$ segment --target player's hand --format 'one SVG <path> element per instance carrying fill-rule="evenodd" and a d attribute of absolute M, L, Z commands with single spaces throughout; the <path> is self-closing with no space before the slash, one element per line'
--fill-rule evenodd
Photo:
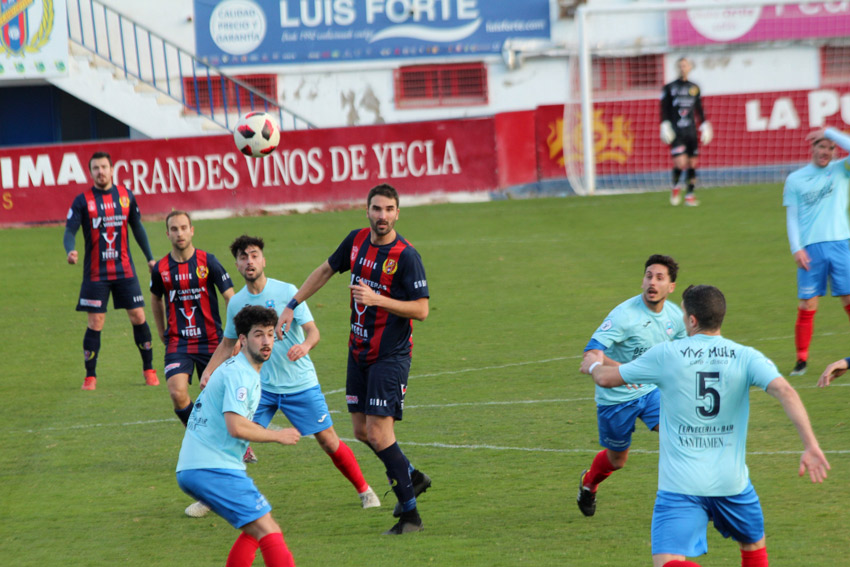
<path fill-rule="evenodd" d="M 155 260 L 152 260 L 148 261 L 149 272 L 152 273 L 154 272 L 157 264 L 157 261 Z"/>
<path fill-rule="evenodd" d="M 299 440 L 301 436 L 298 430 L 294 428 L 290 427 L 291 428 L 285 428 L 277 431 L 277 442 L 284 445 L 295 445 Z"/>
<path fill-rule="evenodd" d="M 372 306 L 377 305 L 379 296 L 371 287 L 367 285 L 361 280 L 357 284 L 349 285 L 354 301 L 360 305 L 367 306 Z"/>
<path fill-rule="evenodd" d="M 75 250 L 71 250 L 67 255 L 67 260 L 68 264 L 75 265 L 78 261 L 78 252 Z"/>
<path fill-rule="evenodd" d="M 289 331 L 291 323 L 294 318 L 294 310 L 286 306 L 282 312 L 275 327 L 275 332 L 278 340 L 283 340 L 285 334 Z"/>
<path fill-rule="evenodd" d="M 290 349 L 287 354 L 288 359 L 293 362 L 299 359 L 308 354 L 308 349 L 301 344 L 294 344 Z"/>
<path fill-rule="evenodd" d="M 808 144 L 814 144 L 818 140 L 825 138 L 825 128 L 821 128 L 811 132 L 807 134 L 805 139 Z"/>
<path fill-rule="evenodd" d="M 671 144 L 675 140 L 676 136 L 675 132 L 670 122 L 665 120 L 660 125 L 660 136 L 662 141 L 666 144 Z"/>
<path fill-rule="evenodd" d="M 827 386 L 836 378 L 844 374 L 848 368 L 848 363 L 844 358 L 828 365 L 820 377 L 817 383 L 817 386 L 822 388 Z"/>
<path fill-rule="evenodd" d="M 595 350 L 590 350 L 585 353 L 580 367 L 580 371 L 585 374 L 590 374 L 589 370 L 590 366 L 597 362 L 602 363 L 604 362 L 604 356 L 601 351 Z"/>
<path fill-rule="evenodd" d="M 700 142 L 705 145 L 708 145 L 713 139 L 713 129 L 712 124 L 708 121 L 706 121 L 701 124 L 699 128 L 700 134 Z"/>
<path fill-rule="evenodd" d="M 819 447 L 815 447 L 806 449 L 801 456 L 798 474 L 802 477 L 808 469 L 810 478 L 813 483 L 822 483 L 827 477 L 827 471 L 831 468 L 825 456 Z"/>
<path fill-rule="evenodd" d="M 805 250 L 806 249 L 801 249 L 793 254 L 794 259 L 797 266 L 807 271 L 810 269 L 810 265 L 811 261 L 809 256 Z"/>
<path fill-rule="evenodd" d="M 202 391 L 206 386 L 210 379 L 212 372 L 208 371 L 210 370 L 205 370 L 202 375 L 199 382 L 199 386 Z"/>

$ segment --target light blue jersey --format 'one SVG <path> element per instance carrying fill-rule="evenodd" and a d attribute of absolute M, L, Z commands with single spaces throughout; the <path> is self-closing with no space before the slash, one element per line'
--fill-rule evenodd
<path fill-rule="evenodd" d="M 319 384 L 315 368 L 308 354 L 293 362 L 286 357 L 291 347 L 304 341 L 304 333 L 300 325 L 314 321 L 309 308 L 305 302 L 298 305 L 294 311 L 294 318 L 289 330 L 282 341 L 276 339 L 270 359 L 262 366 L 261 379 L 263 390 L 277 394 L 291 394 L 301 392 Z M 267 277 L 266 285 L 260 294 L 254 295 L 249 292 L 246 285 L 228 301 L 226 326 L 224 336 L 231 339 L 237 339 L 233 318 L 244 306 L 257 305 L 274 309 L 279 316 L 298 290 L 294 285 Z"/>
<path fill-rule="evenodd" d="M 655 346 L 638 359 L 619 368 L 623 381 L 636 384 L 656 384 L 661 392 L 659 477 L 658 489 L 692 496 L 731 496 L 741 493 L 750 481 L 745 460 L 749 410 L 749 388 L 754 385 L 764 390 L 780 374 L 775 365 L 758 351 L 718 336 L 697 334 L 691 337 Z"/>
<path fill-rule="evenodd" d="M 641 294 L 622 303 L 613 309 L 592 336 L 590 347 L 594 341 L 605 347 L 604 354 L 619 363 L 627 363 L 637 358 L 654 345 L 687 336 L 681 309 L 670 301 L 665 301 L 661 313 L 655 313 L 648 308 Z M 614 405 L 624 403 L 650 393 L 655 386 L 647 386 L 636 389 L 623 386 L 609 389 L 596 386 L 595 402 L 600 405 Z"/>
<path fill-rule="evenodd" d="M 195 469 L 246 469 L 243 458 L 249 442 L 232 437 L 227 430 L 224 413 L 232 412 L 251 420 L 258 405 L 261 397 L 260 376 L 244 355 L 240 354 L 227 360 L 212 373 L 209 381 L 196 400 L 188 422 L 180 452 L 176 471 Z"/>
<path fill-rule="evenodd" d="M 787 177 L 783 193 L 783 205 L 797 211 L 794 219 L 790 213 L 787 220 L 789 240 L 793 253 L 813 243 L 840 241 L 850 239 L 850 223 L 848 223 L 848 181 L 850 181 L 850 161 L 846 158 L 841 160 L 837 160 L 822 168 L 811 163 L 793 172 Z M 839 143 L 840 147 L 850 146 L 850 139 L 837 131 L 828 128 L 826 138 Z"/>

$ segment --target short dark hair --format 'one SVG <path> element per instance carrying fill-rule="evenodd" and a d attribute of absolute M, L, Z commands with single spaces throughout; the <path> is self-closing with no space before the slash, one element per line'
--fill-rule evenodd
<path fill-rule="evenodd" d="M 170 219 L 177 216 L 186 216 L 189 222 L 189 225 L 192 226 L 192 220 L 188 212 L 180 210 L 172 210 L 166 217 L 165 222 L 167 230 L 168 228 Z"/>
<path fill-rule="evenodd" d="M 679 268 L 678 263 L 670 256 L 656 254 L 652 254 L 645 263 L 645 270 L 650 266 L 656 264 L 663 265 L 667 267 L 671 282 L 676 282 Z"/>
<path fill-rule="evenodd" d="M 724 295 L 718 288 L 708 285 L 690 285 L 683 293 L 682 298 L 685 314 L 695 316 L 700 328 L 711 331 L 720 330 L 726 311 L 726 303 Z"/>
<path fill-rule="evenodd" d="M 238 255 L 246 250 L 250 246 L 256 246 L 262 251 L 264 248 L 264 242 L 262 238 L 250 236 L 246 234 L 243 234 L 232 242 L 230 246 L 230 250 L 234 258 L 238 258 Z"/>
<path fill-rule="evenodd" d="M 399 205 L 399 196 L 396 189 L 388 184 L 381 184 L 372 188 L 369 192 L 367 200 L 367 206 L 371 206 L 371 201 L 374 196 L 378 195 L 393 199 L 395 200 L 397 209 Z"/>
<path fill-rule="evenodd" d="M 110 154 L 104 151 L 98 151 L 93 154 L 90 159 L 88 165 L 91 171 L 91 165 L 94 160 L 98 159 L 102 159 L 104 158 L 108 160 L 110 166 L 113 166 L 113 162 Z"/>
<path fill-rule="evenodd" d="M 277 312 L 273 309 L 266 307 L 255 305 L 250 305 L 242 308 L 234 317 L 234 324 L 236 329 L 237 335 L 248 335 L 254 326 L 269 327 L 274 327 L 278 319 Z"/>

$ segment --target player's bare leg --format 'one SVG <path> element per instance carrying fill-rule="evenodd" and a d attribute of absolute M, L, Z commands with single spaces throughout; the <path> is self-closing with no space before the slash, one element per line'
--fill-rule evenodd
<path fill-rule="evenodd" d="M 166 383 L 172 402 L 175 414 L 177 414 L 184 426 L 187 424 L 189 416 L 193 408 L 193 403 L 188 393 L 189 381 L 189 374 L 185 373 L 178 373 L 167 378 Z"/>

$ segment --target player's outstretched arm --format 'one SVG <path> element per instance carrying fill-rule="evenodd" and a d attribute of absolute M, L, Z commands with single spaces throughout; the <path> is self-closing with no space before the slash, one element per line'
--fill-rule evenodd
<path fill-rule="evenodd" d="M 820 448 L 811 426 L 810 421 L 804 406 L 797 392 L 787 381 L 784 377 L 779 376 L 768 385 L 767 393 L 778 399 L 781 403 L 786 414 L 794 425 L 804 446 L 804 451 L 801 457 L 798 473 L 801 477 L 808 470 L 811 481 L 815 483 L 820 483 L 827 478 L 827 472 L 830 468 L 828 461 Z"/>
<path fill-rule="evenodd" d="M 275 442 L 286 445 L 293 445 L 297 443 L 300 438 L 300 434 L 297 429 L 291 427 L 278 430 L 269 430 L 255 423 L 243 416 L 233 412 L 225 412 L 224 415 L 228 433 L 233 437 L 253 442 L 266 443 Z"/>
<path fill-rule="evenodd" d="M 201 389 L 205 388 L 214 370 L 226 360 L 231 357 L 233 350 L 237 343 L 236 339 L 222 337 L 221 341 L 214 352 L 201 377 L 199 384 Z"/>
<path fill-rule="evenodd" d="M 325 285 L 335 273 L 326 260 L 311 273 L 298 290 L 292 299 L 298 303 L 304 302 Z M 275 330 L 278 339 L 282 340 L 285 333 L 289 331 L 290 326 L 294 316 L 294 311 L 292 307 L 287 306 L 282 312 L 278 320 Z"/>
<path fill-rule="evenodd" d="M 582 361 L 580 371 L 591 376 L 596 384 L 602 387 L 609 388 L 625 385 L 625 382 L 620 375 L 619 366 L 607 366 L 603 365 L 603 356 L 601 351 L 588 351 Z"/>
<path fill-rule="evenodd" d="M 840 359 L 828 365 L 820 377 L 817 383 L 817 386 L 822 388 L 827 386 L 836 378 L 844 374 L 848 369 L 848 359 Z"/>

